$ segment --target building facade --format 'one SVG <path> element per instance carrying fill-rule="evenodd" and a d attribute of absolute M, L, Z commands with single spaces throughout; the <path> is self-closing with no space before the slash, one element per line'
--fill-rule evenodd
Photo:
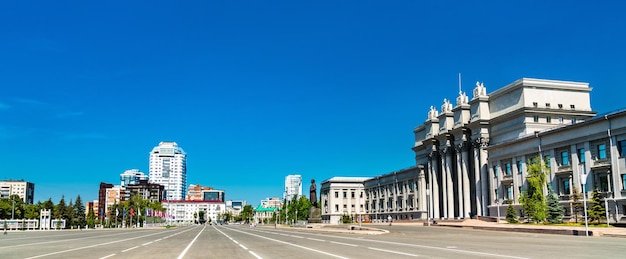
<path fill-rule="evenodd" d="M 23 181 L 25 180 L 4 180 L 0 182 L 0 198 L 8 198 L 12 195 L 18 195 L 22 199 L 25 204 L 33 204 L 34 200 L 34 183 Z"/>
<path fill-rule="evenodd" d="M 125 196 L 126 194 L 125 200 L 129 199 L 135 195 L 139 195 L 143 199 L 148 200 L 152 202 L 160 202 L 163 200 L 164 186 L 159 184 L 150 183 L 146 180 L 141 180 L 135 184 L 129 184 L 125 186 Z"/>
<path fill-rule="evenodd" d="M 426 182 L 424 174 L 420 174 L 420 167 L 409 168 L 386 174 L 369 179 L 364 181 L 365 197 L 365 210 L 370 220 L 374 222 L 386 221 L 389 216 L 394 220 L 411 220 L 425 218 L 428 209 L 426 206 Z"/>
<path fill-rule="evenodd" d="M 283 199 L 290 201 L 295 197 L 299 197 L 302 196 L 302 176 L 300 175 L 289 175 L 285 177 L 285 189 Z"/>
<path fill-rule="evenodd" d="M 167 214 L 171 217 L 170 221 L 172 222 L 184 224 L 192 224 L 199 220 L 199 211 L 204 211 L 205 219 L 207 221 L 216 222 L 219 215 L 225 213 L 225 206 L 224 202 L 212 201 L 196 201 L 184 200 L 166 201 L 168 200 L 162 202 L 163 207 L 167 209 Z"/>
<path fill-rule="evenodd" d="M 142 172 L 137 169 L 129 169 L 131 170 L 126 170 L 124 173 L 120 174 L 121 186 L 124 187 L 130 184 L 139 184 L 140 181 L 143 180 L 147 181 L 149 176 Z"/>
<path fill-rule="evenodd" d="M 358 218 L 363 217 L 363 221 L 370 221 L 366 214 L 365 207 L 366 199 L 364 195 L 364 183 L 371 178 L 367 177 L 333 177 L 322 182 L 320 186 L 320 197 L 322 213 L 321 215 L 323 223 L 327 223 L 336 224 L 341 223 L 342 216 L 349 216 L 356 220 Z"/>
<path fill-rule="evenodd" d="M 186 170 L 186 154 L 183 149 L 178 146 L 176 142 L 160 142 L 158 146 L 154 147 L 150 153 L 149 170 L 149 179 L 150 183 L 155 183 L 165 186 L 166 196 L 166 200 L 183 200 L 187 194 L 186 187 L 187 183 Z"/>
<path fill-rule="evenodd" d="M 198 184 L 190 184 L 187 193 L 186 200 L 204 200 L 204 196 L 203 192 L 213 190 L 213 188 L 212 187 L 208 187 L 202 186 Z"/>

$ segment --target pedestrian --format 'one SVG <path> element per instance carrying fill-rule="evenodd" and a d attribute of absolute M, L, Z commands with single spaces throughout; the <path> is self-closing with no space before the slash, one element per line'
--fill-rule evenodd
<path fill-rule="evenodd" d="M 392 219 L 391 215 L 388 215 L 387 219 L 389 223 L 389 226 L 393 225 L 392 224 Z"/>

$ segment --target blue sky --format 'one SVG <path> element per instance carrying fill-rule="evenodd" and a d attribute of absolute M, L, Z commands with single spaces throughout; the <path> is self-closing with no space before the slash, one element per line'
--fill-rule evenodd
<path fill-rule="evenodd" d="M 458 73 L 462 73 L 463 90 L 471 94 L 475 81 L 483 81 L 489 92 L 523 77 L 590 82 L 592 109 L 601 113 L 625 107 L 626 35 L 626 4 L 620 1 L 549 3 L 542 1 L 393 1 L 182 1 L 85 2 L 7 1 L 0 4 L 0 111 L 0 179 L 22 179 L 36 183 L 35 200 L 53 199 L 56 204 L 63 194 L 69 200 L 80 194 L 83 200 L 96 200 L 99 182 L 119 183 L 119 174 L 134 167 L 147 173 L 149 152 L 161 141 L 176 141 L 188 154 L 188 184 L 199 184 L 225 190 L 227 199 L 244 199 L 256 206 L 263 197 L 281 197 L 286 174 L 302 174 L 305 188 L 312 177 L 319 182 L 334 176 L 375 176 L 414 165 L 412 129 L 424 122 L 430 105 L 440 106 L 444 98 L 454 99 L 458 92 Z"/>

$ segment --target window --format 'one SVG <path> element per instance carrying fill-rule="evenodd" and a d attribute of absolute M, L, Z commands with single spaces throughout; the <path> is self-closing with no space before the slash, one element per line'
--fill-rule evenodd
<path fill-rule="evenodd" d="M 544 156 L 544 160 L 545 162 L 547 167 L 550 168 L 551 166 L 551 160 L 550 155 L 546 155 Z"/>
<path fill-rule="evenodd" d="M 606 145 L 604 144 L 599 144 L 597 147 L 597 158 L 600 159 L 606 159 L 607 157 L 606 149 Z"/>
<path fill-rule="evenodd" d="M 337 203 L 335 206 L 335 212 L 338 212 L 339 210 L 339 206 Z"/>
<path fill-rule="evenodd" d="M 345 190 L 343 193 L 343 198 L 347 198 L 347 193 Z"/>
<path fill-rule="evenodd" d="M 621 140 L 619 141 L 618 142 L 618 149 L 620 157 L 622 157 L 626 156 L 626 140 Z"/>
<path fill-rule="evenodd" d="M 505 163 L 505 174 L 507 175 L 511 175 L 512 170 L 511 163 Z"/>
<path fill-rule="evenodd" d="M 585 163 L 585 150 L 584 148 L 580 148 L 579 150 L 578 148 L 578 158 L 580 163 L 583 164 Z"/>
<path fill-rule="evenodd" d="M 626 190 L 626 174 L 622 174 L 621 177 L 622 175 L 622 190 Z"/>
<path fill-rule="evenodd" d="M 343 204 L 343 206 L 344 212 L 346 208 L 347 210 L 347 204 Z"/>
<path fill-rule="evenodd" d="M 533 104 L 533 107 L 536 107 L 534 108 L 538 107 L 538 103 L 536 102 L 531 103 Z"/>
<path fill-rule="evenodd" d="M 351 192 L 351 198 L 355 198 L 355 192 Z"/>
<path fill-rule="evenodd" d="M 561 151 L 560 156 L 561 154 L 561 164 L 562 166 L 566 166 L 569 165 L 569 158 L 568 151 Z"/>
<path fill-rule="evenodd" d="M 335 194 L 335 198 L 338 198 L 338 192 L 336 190 Z"/>
<path fill-rule="evenodd" d="M 558 108 L 561 109 L 563 108 L 563 104 L 558 104 Z"/>
<path fill-rule="evenodd" d="M 360 192 L 360 198 L 363 198 L 363 192 Z"/>
<path fill-rule="evenodd" d="M 522 172 L 522 167 L 523 163 L 520 159 L 518 162 L 517 160 L 517 168 L 518 174 L 521 174 Z"/>
<path fill-rule="evenodd" d="M 533 122 L 538 122 L 539 120 L 539 116 L 538 115 L 534 115 L 533 118 Z"/>
<path fill-rule="evenodd" d="M 563 117 L 559 117 L 558 119 L 558 123 L 561 124 L 565 123 L 564 122 L 564 118 Z"/>
<path fill-rule="evenodd" d="M 494 177 L 497 177 L 498 175 L 498 173 L 497 166 L 493 166 L 493 169 Z"/>
<path fill-rule="evenodd" d="M 495 196 L 494 194 L 494 196 L 496 200 L 499 200 L 500 199 L 498 191 L 498 189 L 494 189 Z"/>
<path fill-rule="evenodd" d="M 550 106 L 550 103 L 547 103 L 545 104 L 546 108 L 550 108 L 551 104 Z"/>
<path fill-rule="evenodd" d="M 576 119 L 577 118 L 573 117 L 571 119 L 571 124 L 575 124 L 576 123 Z"/>
<path fill-rule="evenodd" d="M 513 199 L 513 189 L 511 185 L 510 185 L 508 186 L 507 187 L 507 195 L 506 199 L 511 200 L 509 199 Z"/>
<path fill-rule="evenodd" d="M 551 123 L 551 116 L 547 116 L 546 119 L 547 123 Z"/>
<path fill-rule="evenodd" d="M 608 192 L 610 191 L 608 187 L 608 179 L 609 181 L 608 175 L 604 174 L 602 175 L 598 175 L 598 181 L 595 182 L 595 188 L 599 190 L 601 192 Z"/>
<path fill-rule="evenodd" d="M 575 110 L 575 105 L 571 104 L 573 105 L 570 105 L 570 109 L 573 110 Z"/>
<path fill-rule="evenodd" d="M 570 180 L 568 179 L 566 179 L 562 181 L 561 191 L 562 190 L 561 194 L 564 195 L 570 195 Z"/>

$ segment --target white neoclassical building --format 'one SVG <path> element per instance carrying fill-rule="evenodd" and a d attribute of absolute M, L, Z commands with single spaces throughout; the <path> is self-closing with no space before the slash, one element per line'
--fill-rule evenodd
<path fill-rule="evenodd" d="M 216 222 L 220 214 L 224 214 L 226 211 L 226 207 L 224 202 L 203 200 L 171 200 L 173 201 L 164 200 L 162 204 L 165 209 L 166 207 L 167 214 L 172 216 L 171 220 L 177 223 L 194 223 L 198 216 L 200 211 L 203 211 L 205 216 L 205 220 L 209 221 Z"/>
<path fill-rule="evenodd" d="M 364 194 L 364 182 L 371 178 L 367 177 L 333 177 L 322 182 L 320 188 L 320 206 L 322 210 L 322 223 L 340 224 L 342 216 L 350 216 L 356 219 L 361 215 L 366 216 L 365 207 L 366 200 Z"/>
<path fill-rule="evenodd" d="M 445 98 L 440 110 L 431 106 L 425 121 L 414 129 L 415 141 L 413 147 L 416 163 L 414 167 L 359 181 L 353 178 L 349 183 L 351 187 L 333 187 L 342 183 L 333 177 L 322 184 L 323 218 L 333 221 L 351 210 L 342 210 L 347 202 L 341 195 L 345 189 L 362 187 L 365 191 L 365 209 L 369 219 L 376 220 L 390 216 L 396 220 L 468 218 L 474 216 L 492 216 L 505 214 L 506 206 L 501 205 L 511 202 L 520 212 L 519 195 L 526 187 L 527 163 L 537 157 L 547 159 L 550 170 L 548 180 L 569 215 L 574 213 L 571 205 L 573 192 L 585 190 L 588 195 L 594 190 L 599 190 L 607 203 L 610 222 L 621 221 L 626 207 L 626 109 L 596 116 L 590 105 L 591 89 L 587 83 L 523 78 L 489 93 L 483 83 L 477 83 L 471 98 L 461 91 L 453 104 Z M 586 185 L 582 185 L 581 177 L 586 180 Z"/>

